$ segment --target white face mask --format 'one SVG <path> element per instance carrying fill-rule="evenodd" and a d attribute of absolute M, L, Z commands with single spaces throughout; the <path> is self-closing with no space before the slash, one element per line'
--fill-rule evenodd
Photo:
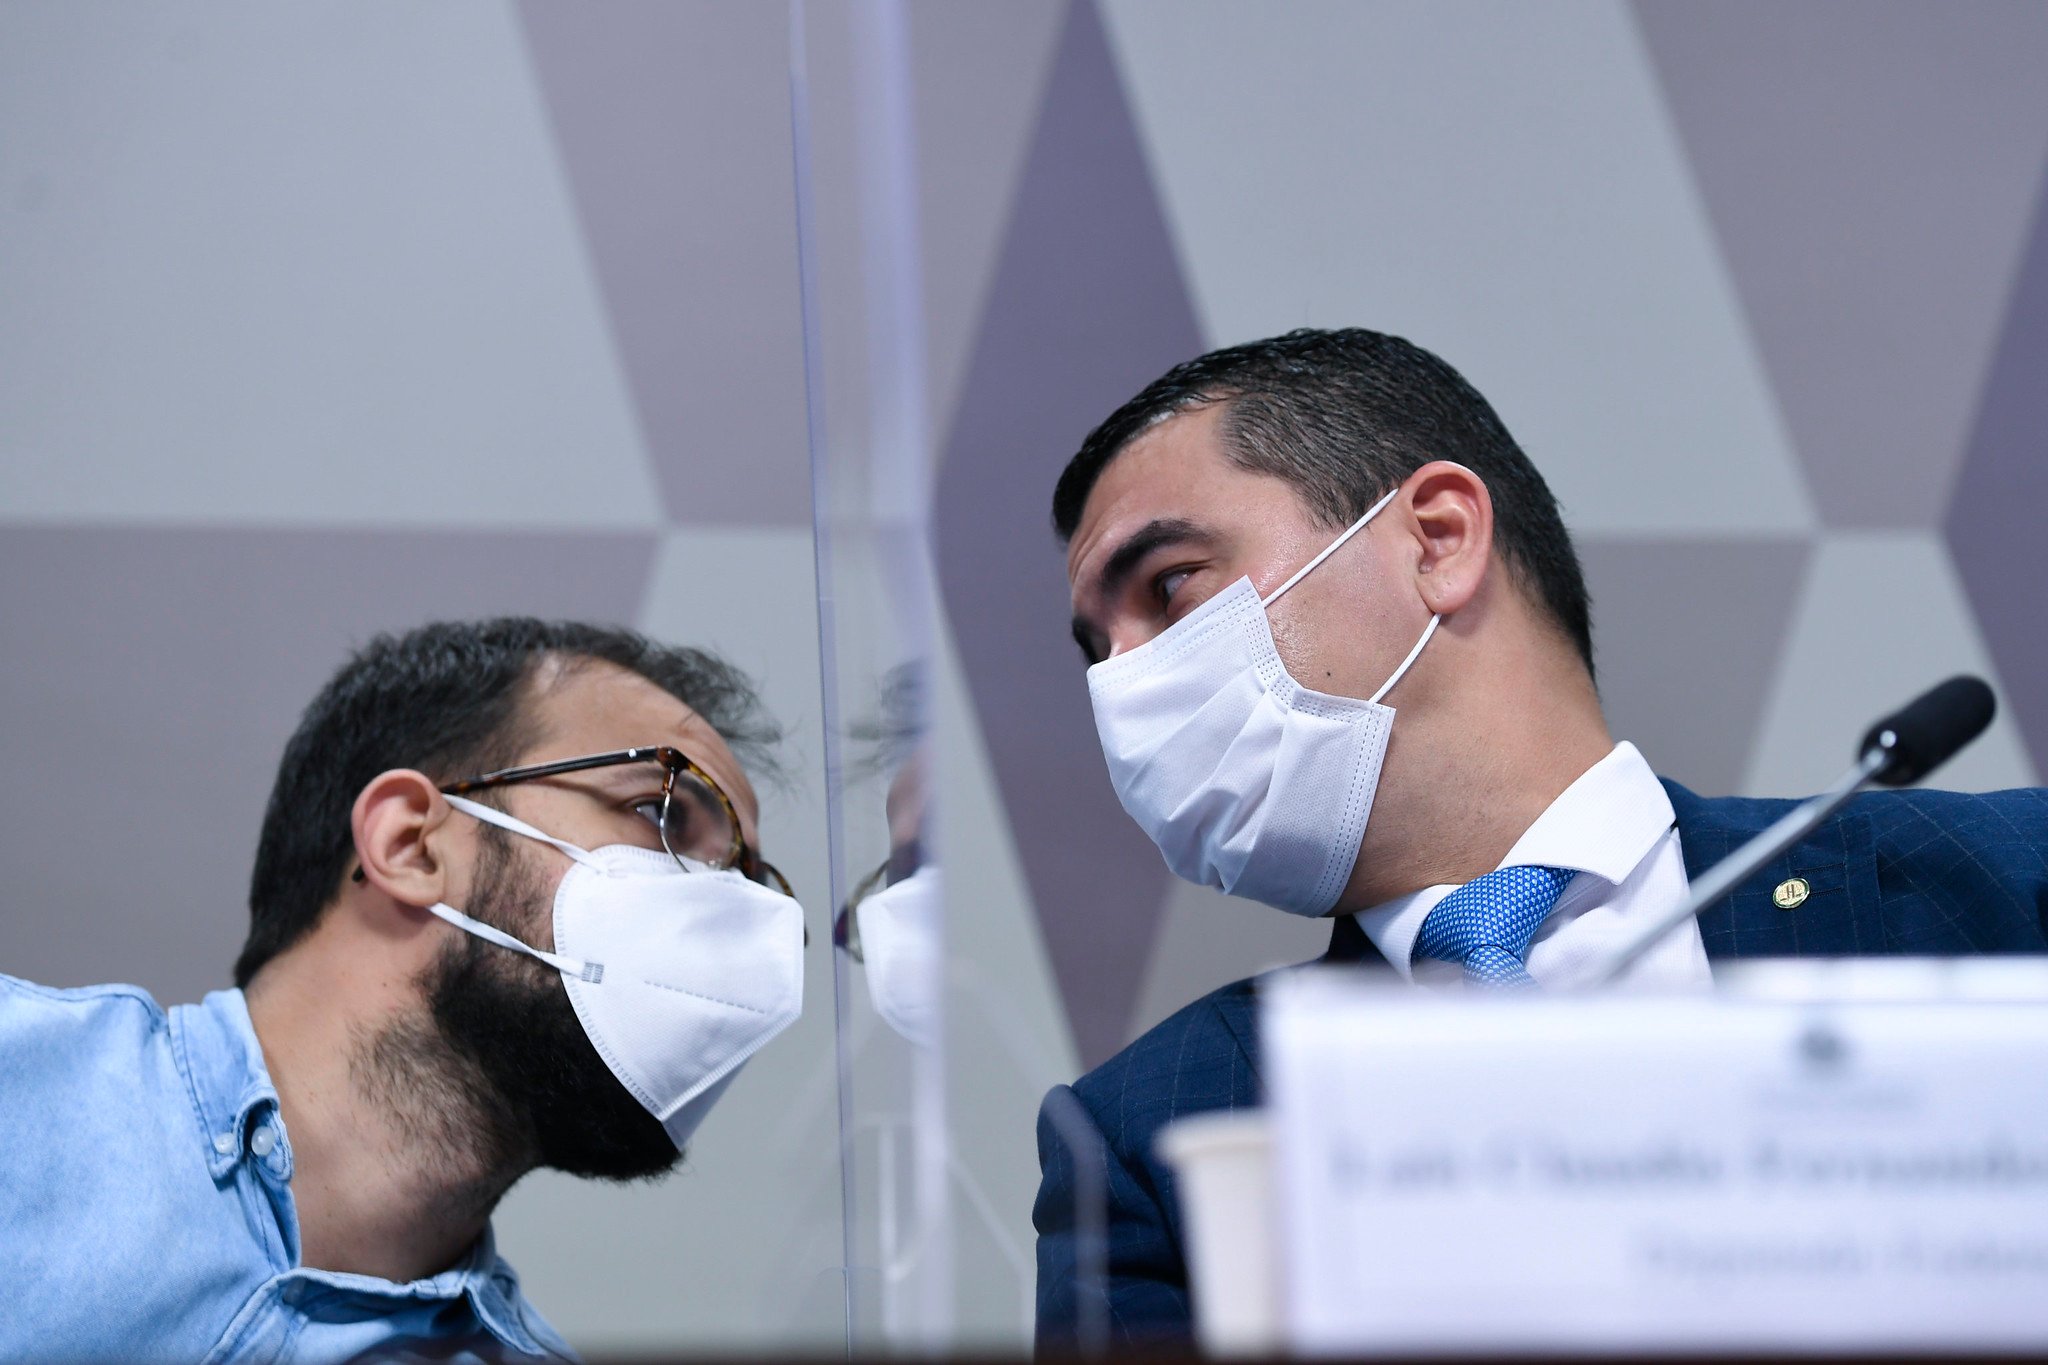
<path fill-rule="evenodd" d="M 492 943 L 537 958 L 562 972 L 571 1002 L 590 1041 L 621 1084 L 659 1120 L 680 1149 L 745 1061 L 798 1018 L 802 1002 L 804 922 L 797 901 L 749 881 L 737 871 L 685 870 L 665 852 L 620 844 L 584 851 L 493 808 L 452 795 L 448 804 L 486 823 L 550 844 L 574 860 L 555 894 L 552 925 L 556 952 L 542 951 L 442 903 L 428 908 L 440 918 Z"/>
<path fill-rule="evenodd" d="M 1375 795 L 1395 710 L 1379 702 L 1416 660 L 1441 618 L 1435 615 L 1408 656 L 1373 697 L 1364 701 L 1312 691 L 1288 675 L 1272 639 L 1266 609 L 1391 503 L 1391 492 L 1263 601 L 1246 576 L 1143 645 L 1095 665 L 1088 672 L 1091 700 L 1110 775 L 1124 808 L 1158 845 L 1170 870 L 1183 878 L 1307 917 L 1329 911 L 1348 882 Z"/>
<path fill-rule="evenodd" d="M 943 970 L 940 938 L 941 882 L 937 864 L 928 864 L 904 880 L 871 893 L 856 905 L 858 941 L 871 1001 L 877 1014 L 899 1035 L 918 1046 L 931 1046 L 935 1039 Z"/>

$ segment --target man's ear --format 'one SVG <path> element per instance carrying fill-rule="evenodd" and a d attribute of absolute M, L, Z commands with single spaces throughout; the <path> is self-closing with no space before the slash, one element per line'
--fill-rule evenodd
<path fill-rule="evenodd" d="M 1431 613 L 1451 615 L 1470 603 L 1484 580 L 1492 559 L 1493 512 L 1486 484 L 1467 467 L 1448 461 L 1433 461 L 1417 470 L 1403 483 L 1420 550 L 1416 565 L 1417 587 Z"/>
<path fill-rule="evenodd" d="M 446 898 L 449 867 L 439 833 L 451 810 L 431 779 L 416 770 L 400 769 L 382 772 L 359 793 L 352 811 L 352 829 L 361 869 L 357 877 L 399 903 L 424 908 Z"/>

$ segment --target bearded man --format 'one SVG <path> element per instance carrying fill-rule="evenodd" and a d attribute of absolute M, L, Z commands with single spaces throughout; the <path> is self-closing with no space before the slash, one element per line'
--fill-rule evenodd
<path fill-rule="evenodd" d="M 799 1013 L 804 924 L 785 882 L 758 854 L 756 798 L 737 753 L 764 758 L 775 735 L 744 676 L 704 651 L 659 646 L 627 630 L 517 618 L 433 626 L 371 642 L 315 698 L 285 750 L 265 817 L 251 881 L 251 927 L 230 988 L 167 1011 L 132 985 L 58 990 L 0 976 L 0 1161 L 0 1271 L 10 1288 L 0 1358 L 324 1361 L 416 1353 L 447 1359 L 566 1356 L 569 1349 L 527 1301 L 492 1243 L 490 1213 L 519 1177 L 538 1166 L 611 1181 L 661 1175 L 744 1060 Z"/>

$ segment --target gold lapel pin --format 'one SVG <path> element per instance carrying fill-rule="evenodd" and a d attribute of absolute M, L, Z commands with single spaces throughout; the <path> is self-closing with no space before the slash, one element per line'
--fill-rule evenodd
<path fill-rule="evenodd" d="M 1780 882 L 1772 891 L 1772 901 L 1779 909 L 1788 911 L 1796 909 L 1807 900 L 1811 893 L 1811 886 L 1804 878 L 1794 877 Z"/>

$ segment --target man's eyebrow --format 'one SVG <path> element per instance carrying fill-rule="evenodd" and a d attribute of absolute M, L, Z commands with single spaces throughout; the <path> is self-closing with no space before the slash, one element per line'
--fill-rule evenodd
<path fill-rule="evenodd" d="M 1214 538 L 1212 533 L 1183 518 L 1160 518 L 1148 522 L 1123 541 L 1106 559 L 1096 578 L 1096 596 L 1104 601 L 1115 597 L 1142 563 L 1157 550 L 1174 545 L 1211 542 Z M 1073 637 L 1090 663 L 1100 662 L 1100 652 L 1094 643 L 1094 626 L 1082 615 L 1076 613 L 1071 622 Z"/>
<path fill-rule="evenodd" d="M 1141 563 L 1154 552 L 1164 547 L 1194 542 L 1207 543 L 1213 539 L 1212 534 L 1188 520 L 1180 518 L 1153 519 L 1133 533 L 1109 555 L 1097 576 L 1096 593 L 1105 600 L 1116 596 Z"/>

